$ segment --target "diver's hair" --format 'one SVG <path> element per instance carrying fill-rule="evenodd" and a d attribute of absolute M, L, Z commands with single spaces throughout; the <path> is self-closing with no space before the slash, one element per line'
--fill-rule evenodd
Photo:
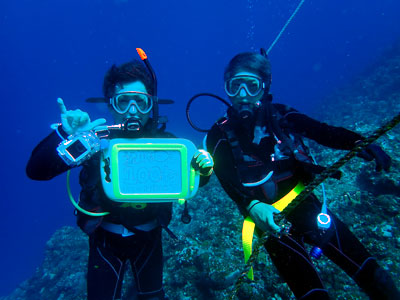
<path fill-rule="evenodd" d="M 271 82 L 271 66 L 268 58 L 260 54 L 251 52 L 243 52 L 245 53 L 240 53 L 233 57 L 227 66 L 224 73 L 224 82 L 231 78 L 236 74 L 240 72 L 249 72 L 259 75 L 266 85 L 266 89 L 268 92 Z"/>
<path fill-rule="evenodd" d="M 141 61 L 135 59 L 129 62 L 123 64 L 119 66 L 113 65 L 107 72 L 104 78 L 103 87 L 103 93 L 106 98 L 113 98 L 116 92 L 116 88 L 120 85 L 137 81 L 141 81 L 146 88 L 149 94 L 154 95 L 154 90 L 153 81 L 147 69 Z"/>

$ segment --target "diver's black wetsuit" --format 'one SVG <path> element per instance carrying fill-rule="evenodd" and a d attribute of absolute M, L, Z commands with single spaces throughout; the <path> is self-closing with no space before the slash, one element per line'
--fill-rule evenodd
<path fill-rule="evenodd" d="M 356 141 L 364 139 L 360 135 L 343 128 L 330 126 L 312 119 L 284 105 L 273 104 L 274 114 L 285 136 L 292 135 L 292 145 L 298 152 L 297 158 L 282 144 L 277 146 L 277 140 L 272 133 L 262 139 L 258 145 L 253 143 L 255 123 L 244 125 L 242 120 L 235 116 L 233 110 L 228 110 L 228 116 L 213 126 L 207 137 L 207 150 L 212 154 L 215 163 L 214 170 L 223 188 L 236 203 L 244 217 L 248 216 L 247 207 L 253 199 L 257 199 L 268 204 L 272 204 L 288 193 L 300 181 L 306 183 L 313 178 L 311 172 L 322 171 L 306 162 L 307 153 L 302 153 L 305 149 L 297 135 L 312 139 L 320 144 L 331 148 L 348 150 L 354 147 Z M 305 248 L 304 243 L 319 246 L 325 255 L 344 270 L 373 299 L 395 299 L 387 293 L 398 295 L 393 282 L 359 241 L 331 211 L 332 223 L 331 227 L 325 235 L 321 235 L 316 222 L 317 216 L 321 211 L 321 204 L 313 194 L 308 199 L 295 208 L 287 218 L 292 224 L 290 234 L 279 238 L 271 235 L 265 244 L 266 248 L 279 272 L 298 299 L 329 299 L 328 294 Z M 270 170 L 274 171 L 272 178 L 262 185 L 254 187 L 245 187 L 242 183 L 260 181 Z M 272 126 L 266 119 L 263 125 Z"/>
<path fill-rule="evenodd" d="M 119 299 L 121 295 L 121 288 L 126 262 L 130 260 L 137 289 L 138 299 L 164 299 L 164 294 L 162 282 L 163 262 L 161 236 L 161 228 L 169 224 L 171 217 L 172 203 L 149 203 L 143 208 L 137 209 L 131 206 L 121 205 L 110 200 L 105 194 L 102 187 L 100 176 L 99 155 L 94 156 L 83 164 L 80 174 L 81 189 L 79 206 L 92 212 L 110 212 L 110 214 L 102 217 L 92 217 L 78 211 L 78 226 L 89 235 L 89 243 L 90 247 L 87 280 L 88 300 L 104 300 Z M 60 136 L 54 131 L 47 137 L 34 149 L 26 169 L 27 175 L 33 180 L 48 180 L 70 169 L 58 155 L 56 149 L 61 140 Z M 175 136 L 160 130 L 155 136 L 151 134 L 147 126 L 141 133 L 133 132 L 121 132 L 118 137 L 153 137 L 171 138 Z M 65 138 L 68 136 L 60 126 L 57 131 Z"/>

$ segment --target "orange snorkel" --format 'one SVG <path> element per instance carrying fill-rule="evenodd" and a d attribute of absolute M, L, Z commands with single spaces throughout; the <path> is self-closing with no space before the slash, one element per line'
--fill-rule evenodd
<path fill-rule="evenodd" d="M 157 79 L 154 71 L 150 63 L 146 54 L 143 49 L 139 48 L 136 48 L 136 50 L 141 59 L 145 64 L 151 75 L 153 80 L 153 91 L 154 89 L 153 96 L 154 96 L 153 101 L 153 111 L 152 130 L 156 131 L 158 127 L 158 107 L 157 86 Z"/>

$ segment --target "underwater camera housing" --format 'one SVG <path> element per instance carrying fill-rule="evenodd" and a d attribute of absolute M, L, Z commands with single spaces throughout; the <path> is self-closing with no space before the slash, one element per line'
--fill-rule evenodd
<path fill-rule="evenodd" d="M 110 140 L 108 145 L 102 152 L 102 156 L 100 164 L 100 171 L 103 188 L 108 198 L 116 202 L 135 203 L 162 202 L 170 202 L 177 201 L 181 203 L 188 199 L 192 198 L 197 192 L 199 183 L 199 172 L 196 172 L 191 165 L 192 158 L 197 149 L 191 141 L 184 139 L 172 138 L 142 138 L 136 139 L 119 138 Z"/>
<path fill-rule="evenodd" d="M 57 148 L 57 151 L 59 155 L 67 165 L 72 166 L 77 166 L 84 162 L 84 161 L 88 159 L 94 154 L 100 150 L 100 141 L 94 132 L 88 131 L 69 136 L 66 140 L 63 140 Z"/>

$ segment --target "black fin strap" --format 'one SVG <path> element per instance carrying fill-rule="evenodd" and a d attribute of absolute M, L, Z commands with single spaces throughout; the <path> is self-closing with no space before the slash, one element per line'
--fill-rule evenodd
<path fill-rule="evenodd" d="M 176 240 L 179 240 L 177 236 L 166 226 L 162 226 L 162 227 L 169 235 L 171 237 Z"/>
<path fill-rule="evenodd" d="M 184 209 L 181 216 L 181 221 L 185 224 L 189 224 L 191 221 L 191 217 L 188 210 L 188 205 L 186 200 L 184 204 Z"/>

